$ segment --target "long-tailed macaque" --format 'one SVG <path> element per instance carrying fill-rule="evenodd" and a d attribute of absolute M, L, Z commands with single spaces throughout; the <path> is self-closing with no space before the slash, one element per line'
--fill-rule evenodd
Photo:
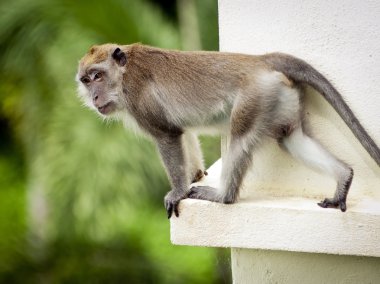
<path fill-rule="evenodd" d="M 337 91 L 327 79 L 307 63 L 289 55 L 275 53 L 258 56 L 220 52 L 190 52 L 166 50 L 138 44 L 126 45 L 107 44 L 92 47 L 81 60 L 77 76 L 80 96 L 89 107 L 106 117 L 113 117 L 136 125 L 151 137 L 156 143 L 170 180 L 172 189 L 166 195 L 164 200 L 169 219 L 173 213 L 178 216 L 178 205 L 181 200 L 187 197 L 225 203 L 234 203 L 237 199 L 242 181 L 251 163 L 252 155 L 267 138 L 275 138 L 283 149 L 312 168 L 322 171 L 336 179 L 337 186 L 334 197 L 322 200 L 318 205 L 325 208 L 330 207 L 338 208 L 342 211 L 346 211 L 346 200 L 353 176 L 353 169 L 344 162 L 338 159 L 307 133 L 303 124 L 303 113 L 301 85 L 306 83 L 318 91 L 333 107 L 342 118 L 373 159 L 380 165 L 380 150 L 365 130 Z M 195 134 L 201 131 L 212 131 L 230 135 L 230 143 L 226 156 L 223 160 L 221 188 L 217 189 L 205 186 L 189 187 L 191 183 L 202 178 L 205 170 L 198 140 Z"/>

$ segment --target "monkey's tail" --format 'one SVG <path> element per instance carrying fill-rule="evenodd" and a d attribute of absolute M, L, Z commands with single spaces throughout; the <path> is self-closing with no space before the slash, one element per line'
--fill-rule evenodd
<path fill-rule="evenodd" d="M 326 78 L 309 64 L 302 60 L 289 55 L 278 53 L 273 53 L 264 56 L 265 62 L 275 70 L 281 72 L 296 82 L 305 83 L 309 85 L 319 92 L 333 107 L 345 122 L 362 145 L 380 167 L 380 150 L 379 148 L 355 116 L 352 111 L 343 99 L 341 95 Z"/>

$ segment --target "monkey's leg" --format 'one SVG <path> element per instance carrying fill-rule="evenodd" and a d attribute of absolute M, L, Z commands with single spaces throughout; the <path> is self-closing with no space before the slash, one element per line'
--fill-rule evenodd
<path fill-rule="evenodd" d="M 221 177 L 221 190 L 206 186 L 193 187 L 190 192 L 189 197 L 191 198 L 200 199 L 229 204 L 234 203 L 238 196 L 240 186 L 247 170 L 251 164 L 252 156 L 252 152 L 255 147 L 258 144 L 255 138 L 255 135 L 248 133 L 246 138 L 240 138 L 232 136 L 228 151 L 226 156 L 223 160 L 223 165 Z"/>
<path fill-rule="evenodd" d="M 179 216 L 178 207 L 180 200 L 186 198 L 188 191 L 188 179 L 189 181 L 187 170 L 182 140 L 182 134 L 177 136 L 169 136 L 161 137 L 156 139 L 159 151 L 169 177 L 172 189 L 166 195 L 164 199 L 165 207 L 169 218 L 171 217 L 173 212 L 177 217 Z"/>
<path fill-rule="evenodd" d="M 189 179 L 189 183 L 193 183 L 198 181 L 202 179 L 205 174 L 207 175 L 204 169 L 204 165 L 202 153 L 199 141 L 197 136 L 193 133 L 189 131 L 186 131 L 183 136 L 184 147 L 187 167 L 188 167 Z"/>
<path fill-rule="evenodd" d="M 190 192 L 189 197 L 194 198 L 230 204 L 235 202 L 238 196 L 240 187 L 247 170 L 251 164 L 252 158 L 252 153 L 260 144 L 262 137 L 267 135 L 265 129 L 268 121 L 272 118 L 267 115 L 266 108 L 272 109 L 277 102 L 276 98 L 272 101 L 268 100 L 266 105 L 260 106 L 257 102 L 262 95 L 264 98 L 267 93 L 265 89 L 260 89 L 254 83 L 247 91 L 236 99 L 231 114 L 231 134 L 230 143 L 226 155 L 223 159 L 221 178 L 221 188 L 217 190 L 210 187 L 193 187 Z M 276 89 L 271 86 L 269 91 Z M 276 75 L 274 81 L 278 80 Z"/>
<path fill-rule="evenodd" d="M 317 204 L 320 206 L 325 208 L 329 207 L 340 208 L 342 212 L 346 211 L 346 200 L 353 176 L 353 171 L 351 167 L 336 158 L 314 139 L 304 133 L 301 127 L 297 127 L 288 137 L 281 139 L 280 143 L 291 155 L 300 160 L 310 167 L 318 170 L 330 175 L 330 176 L 334 177 L 337 182 L 337 187 L 333 198 L 328 198 Z"/>

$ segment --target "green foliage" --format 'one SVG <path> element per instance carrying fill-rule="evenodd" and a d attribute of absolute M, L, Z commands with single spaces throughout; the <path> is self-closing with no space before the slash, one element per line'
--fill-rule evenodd
<path fill-rule="evenodd" d="M 212 283 L 218 280 L 215 250 L 210 249 L 172 246 L 169 240 L 169 226 L 162 204 L 162 199 L 169 185 L 154 146 L 149 140 L 124 129 L 121 124 L 110 121 L 102 121 L 95 114 L 81 106 L 76 94 L 75 74 L 78 60 L 92 44 L 107 42 L 131 43 L 136 41 L 168 48 L 180 47 L 178 30 L 154 4 L 145 1 L 121 0 L 100 1 L 48 0 L 0 1 L 0 76 L 0 123 L 0 156 L 0 212 L 3 217 L 0 221 L 0 282 L 9 283 L 39 283 L 120 283 L 128 279 L 128 283 Z M 208 165 L 220 155 L 218 138 L 202 139 Z M 216 15 L 213 1 L 198 2 L 198 7 Z M 204 41 L 208 49 L 215 49 L 215 34 Z M 45 213 L 41 204 L 34 204 L 37 196 L 41 192 L 47 209 Z M 212 29 L 202 29 L 202 33 L 215 33 L 215 23 Z M 31 212 L 30 208 L 37 210 L 37 214 Z"/>
<path fill-rule="evenodd" d="M 25 192 L 24 188 L 25 184 L 24 176 L 22 168 L 18 161 L 13 157 L 2 153 L 0 157 L 0 217 L 1 215 L 0 228 L 1 235 L 0 242 L 0 276 L 2 271 L 12 270 L 12 266 L 16 260 L 18 254 L 26 248 L 22 240 L 24 240 L 26 231 L 26 215 Z"/>
<path fill-rule="evenodd" d="M 218 14 L 216 9 L 218 2 L 217 0 L 195 0 L 197 8 L 197 14 L 199 23 L 200 33 L 201 40 L 203 49 L 206 50 L 219 50 L 218 45 L 219 47 L 218 40 Z"/>
<path fill-rule="evenodd" d="M 141 253 L 143 249 L 138 236 L 131 236 L 128 240 L 124 239 L 114 240 L 113 242 L 101 243 L 86 239 L 59 239 L 49 244 L 46 248 L 49 252 L 37 264 L 35 260 L 27 255 L 21 254 L 14 265 L 17 273 L 11 270 L 5 271 L 0 275 L 0 283 L 37 283 L 123 283 L 127 280 L 130 283 L 155 283 L 157 272 L 155 265 L 147 256 Z"/>

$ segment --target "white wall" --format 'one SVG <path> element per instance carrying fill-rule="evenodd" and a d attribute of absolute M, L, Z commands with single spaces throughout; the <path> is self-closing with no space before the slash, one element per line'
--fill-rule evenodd
<path fill-rule="evenodd" d="M 283 1 L 273 0 L 219 0 L 220 50 L 227 51 L 260 54 L 276 51 L 288 53 L 306 60 L 332 81 L 374 140 L 380 145 L 380 63 L 380 1 L 354 1 L 308 0 L 304 1 L 294 0 Z M 309 92 L 306 99 L 308 120 L 315 136 L 337 156 L 353 166 L 355 174 L 348 201 L 348 208 L 358 200 L 369 197 L 380 200 L 380 169 L 373 161 L 333 109 L 316 92 Z M 335 189 L 335 181 L 325 176 L 308 170 L 278 149 L 277 145 L 273 143 L 255 155 L 253 168 L 248 177 L 243 195 L 279 195 L 302 196 L 320 198 L 332 196 Z"/>
<path fill-rule="evenodd" d="M 295 283 L 318 284 L 324 283 L 341 284 L 371 284 L 380 283 L 380 263 L 378 258 L 348 257 L 336 255 L 332 255 L 271 251 L 238 249 L 233 249 L 231 261 L 232 265 L 240 269 L 233 269 L 233 279 L 235 284 L 259 284 L 274 283 L 291 284 Z"/>

